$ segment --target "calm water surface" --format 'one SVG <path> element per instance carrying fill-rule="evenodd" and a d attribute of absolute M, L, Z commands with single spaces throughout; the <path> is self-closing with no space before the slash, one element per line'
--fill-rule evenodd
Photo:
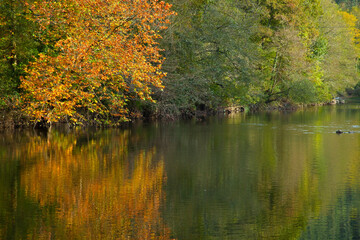
<path fill-rule="evenodd" d="M 360 105 L 341 105 L 315 108 L 291 113 L 278 113 L 240 114 L 221 119 L 216 118 L 201 122 L 150 123 L 122 129 L 92 130 L 74 130 L 52 129 L 48 132 L 32 131 L 20 131 L 0 134 L 0 239 L 219 239 L 360 239 Z M 334 134 L 337 129 L 355 132 L 350 134 Z"/>

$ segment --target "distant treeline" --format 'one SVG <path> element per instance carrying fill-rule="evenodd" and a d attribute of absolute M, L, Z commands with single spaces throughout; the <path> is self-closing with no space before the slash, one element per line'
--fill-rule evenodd
<path fill-rule="evenodd" d="M 53 122 L 114 124 L 141 116 L 169 118 L 192 117 L 198 113 L 213 112 L 225 106 L 244 106 L 254 109 L 270 106 L 281 106 L 327 102 L 336 96 L 344 94 L 346 88 L 351 89 L 359 82 L 360 10 L 358 0 L 282 0 L 169 0 L 165 2 L 154 0 L 133 1 L 129 0 L 63 0 L 54 2 L 50 0 L 27 1 L 3 0 L 0 4 L 0 105 L 3 111 L 18 111 L 32 121 L 47 123 Z"/>

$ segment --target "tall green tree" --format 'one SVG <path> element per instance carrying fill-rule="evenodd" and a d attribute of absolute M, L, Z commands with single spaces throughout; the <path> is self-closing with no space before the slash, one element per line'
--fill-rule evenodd
<path fill-rule="evenodd" d="M 26 64 L 38 53 L 40 45 L 35 36 L 35 24 L 29 19 L 30 13 L 28 6 L 29 2 L 14 0 L 3 0 L 0 5 L 0 33 L 1 31 L 0 40 L 0 96 L 8 95 L 18 91 L 18 89 L 20 82 L 19 78 L 24 74 L 23 70 Z"/>
<path fill-rule="evenodd" d="M 324 10 L 324 13 L 319 20 L 319 28 L 320 36 L 327 41 L 326 48 L 326 53 L 321 61 L 321 67 L 323 70 L 323 82 L 325 87 L 327 88 L 330 95 L 335 96 L 339 92 L 343 91 L 347 87 L 356 83 L 359 79 L 359 75 L 357 67 L 358 49 L 355 44 L 351 26 L 347 25 L 347 21 L 341 13 L 338 5 L 329 0 L 322 0 L 322 6 Z"/>
<path fill-rule="evenodd" d="M 259 23 L 259 8 L 253 7 L 254 1 L 240 1 L 234 0 L 228 1 L 222 0 L 218 1 L 200 0 L 185 0 L 181 1 L 173 1 L 174 9 L 178 14 L 175 18 L 173 26 L 168 29 L 163 43 L 167 60 L 164 65 L 164 70 L 168 72 L 167 80 L 164 81 L 165 89 L 159 96 L 161 109 L 166 113 L 180 111 L 193 114 L 196 109 L 213 108 L 224 104 L 241 103 L 247 104 L 256 101 L 250 93 L 255 83 L 259 78 L 256 77 L 256 67 L 258 59 L 258 51 L 259 45 L 250 39 L 258 31 Z"/>
<path fill-rule="evenodd" d="M 313 84 L 309 80 L 312 66 L 312 62 L 309 58 L 311 44 L 317 36 L 317 20 L 322 11 L 318 0 L 307 1 L 299 0 L 291 0 L 281 1 L 265 0 L 260 3 L 264 10 L 261 22 L 263 27 L 267 29 L 261 37 L 262 52 L 263 60 L 261 66 L 263 74 L 263 82 L 262 86 L 263 100 L 265 104 L 282 100 L 300 102 L 314 101 L 314 95 L 315 93 Z"/>

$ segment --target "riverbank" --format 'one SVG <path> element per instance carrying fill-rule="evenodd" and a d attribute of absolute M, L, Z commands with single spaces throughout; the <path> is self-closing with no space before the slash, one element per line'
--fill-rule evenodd
<path fill-rule="evenodd" d="M 235 105 L 220 107 L 213 109 L 199 107 L 198 109 L 180 111 L 179 109 L 176 115 L 174 112 L 162 112 L 153 108 L 151 112 L 149 109 L 143 110 L 136 109 L 131 112 L 128 117 L 129 121 L 125 122 L 121 122 L 114 119 L 111 121 L 103 121 L 96 119 L 89 118 L 84 121 L 76 123 L 72 123 L 65 121 L 61 121 L 54 124 L 55 125 L 66 125 L 70 127 L 80 126 L 87 127 L 115 127 L 124 126 L 130 123 L 142 120 L 147 120 L 174 121 L 184 119 L 195 119 L 198 121 L 203 121 L 212 116 L 225 116 L 233 114 L 249 112 L 287 111 L 295 111 L 306 108 L 327 105 L 331 103 L 311 104 L 293 104 L 286 102 L 281 103 L 264 105 L 257 105 L 245 106 Z M 51 126 L 44 121 L 35 122 L 23 113 L 20 108 L 12 107 L 3 107 L 0 111 L 0 130 L 9 130 L 23 128 L 46 128 Z M 345 101 L 348 103 L 353 103 L 360 102 L 360 98 L 349 98 Z"/>
<path fill-rule="evenodd" d="M 0 109 L 0 130 L 8 129 L 9 130 L 19 128 L 26 128 L 31 126 L 31 122 L 29 118 L 24 115 L 21 111 L 17 109 L 13 110 L 5 109 Z"/>

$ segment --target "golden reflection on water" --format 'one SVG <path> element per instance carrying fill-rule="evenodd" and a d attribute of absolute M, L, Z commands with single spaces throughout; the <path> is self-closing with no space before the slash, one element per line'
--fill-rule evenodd
<path fill-rule="evenodd" d="M 80 141 L 76 134 L 61 134 L 57 132 L 50 133 L 46 138 L 34 137 L 31 142 L 27 145 L 23 161 L 33 160 L 21 174 L 21 185 L 25 190 L 25 194 L 39 203 L 44 209 L 52 209 L 51 206 L 55 206 L 55 211 L 48 210 L 47 215 L 43 216 L 39 229 L 35 230 L 28 234 L 28 239 L 48 239 L 52 238 L 63 239 L 170 239 L 169 230 L 164 224 L 160 214 L 160 209 L 165 197 L 163 190 L 163 185 L 165 180 L 164 165 L 163 160 L 155 162 L 156 149 L 142 150 L 130 157 L 127 152 L 128 134 L 126 130 L 115 136 L 87 139 Z"/>

